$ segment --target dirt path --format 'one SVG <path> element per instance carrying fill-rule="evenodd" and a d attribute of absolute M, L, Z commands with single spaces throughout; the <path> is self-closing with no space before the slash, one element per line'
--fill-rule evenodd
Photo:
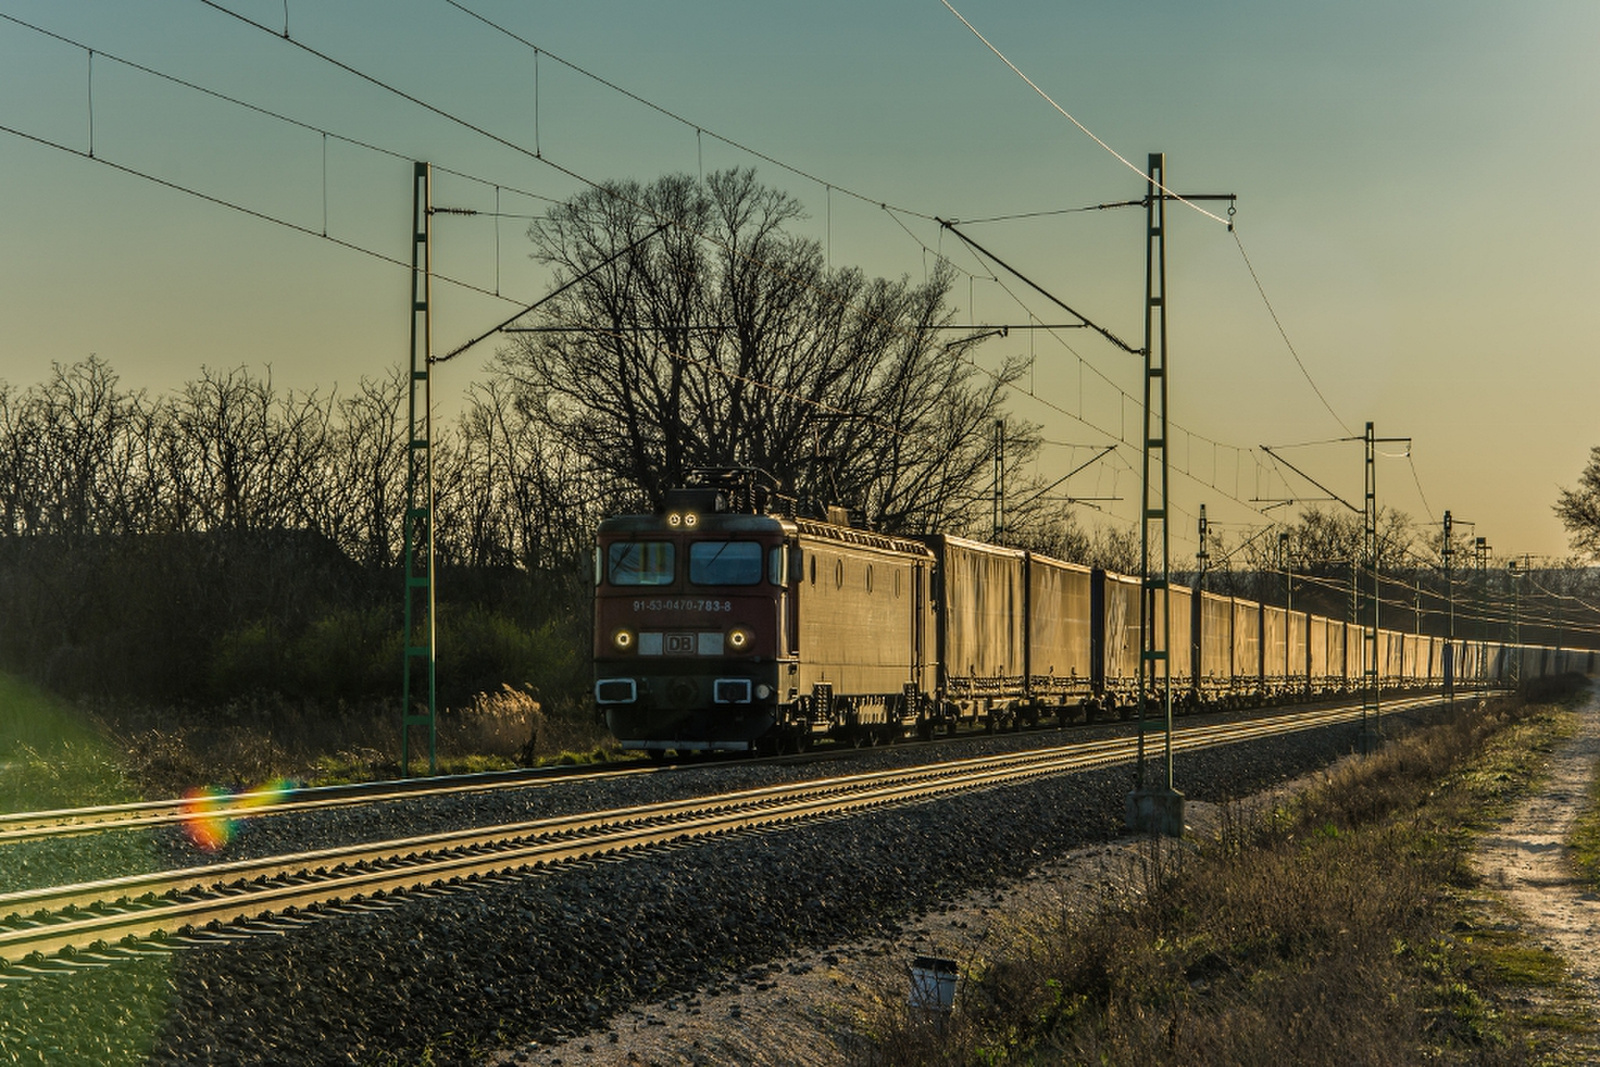
<path fill-rule="evenodd" d="M 1576 819 L 1586 809 L 1588 792 L 1600 755 L 1600 696 L 1592 690 L 1588 702 L 1579 710 L 1579 733 L 1552 754 L 1549 763 L 1549 776 L 1540 792 L 1520 803 L 1496 831 L 1483 837 L 1475 861 L 1479 875 L 1525 920 L 1524 929 L 1538 945 L 1561 955 L 1569 964 L 1583 992 L 1600 1011 L 1600 897 L 1577 878 L 1566 841 Z"/>

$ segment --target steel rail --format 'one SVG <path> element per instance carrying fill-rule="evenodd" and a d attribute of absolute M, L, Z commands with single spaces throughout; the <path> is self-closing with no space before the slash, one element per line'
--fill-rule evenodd
<path fill-rule="evenodd" d="M 228 924 L 261 917 L 268 912 L 304 908 L 355 895 L 378 895 L 417 889 L 443 882 L 577 860 L 696 838 L 838 814 L 1055 773 L 1067 768 L 1046 760 L 1024 767 L 986 768 L 933 781 L 905 781 L 828 795 L 803 797 L 775 805 L 754 805 L 696 815 L 645 826 L 626 826 L 572 840 L 558 839 L 502 848 L 491 854 L 454 855 L 390 868 L 361 870 L 318 881 L 242 888 L 235 895 L 176 901 L 141 910 L 74 919 L 0 933 L 0 958 L 16 963 L 35 953 L 48 954 L 110 938 L 145 937 L 183 925 Z M 1112 752 L 1066 761 L 1075 766 L 1117 759 Z"/>
<path fill-rule="evenodd" d="M 599 769 L 563 766 L 489 772 L 438 779 L 391 780 L 293 789 L 287 796 L 275 790 L 255 790 L 215 797 L 175 798 L 24 812 L 0 813 L 0 846 L 12 843 L 119 830 L 133 830 L 189 823 L 197 820 L 254 818 L 359 805 L 402 801 L 419 797 L 444 797 L 517 788 L 539 787 L 577 777 L 598 781 L 609 778 L 662 772 L 665 768 L 653 764 L 641 766 L 603 766 Z M 822 753 L 824 759 L 848 753 Z"/>
<path fill-rule="evenodd" d="M 593 770 L 568 766 L 492 772 L 440 779 L 389 781 L 293 789 L 287 797 L 275 790 L 257 790 L 216 797 L 176 798 L 28 812 L 0 813 L 0 844 L 117 830 L 133 830 L 214 818 L 246 818 L 413 799 L 419 796 L 446 796 L 542 786 L 577 777 L 595 779 L 661 772 L 662 768 L 652 765 Z"/>
<path fill-rule="evenodd" d="M 236 924 L 269 915 L 355 897 L 383 896 L 446 882 L 583 859 L 687 839 L 830 816 L 1124 762 L 1134 757 L 1137 738 L 1125 738 L 817 781 L 522 824 L 309 853 L 0 896 L 0 907 L 45 899 L 52 891 L 94 891 L 96 904 L 103 907 L 106 892 L 127 891 L 142 880 L 178 877 L 190 898 L 75 918 L 73 909 L 0 932 L 0 959 L 13 964 L 33 956 L 74 950 L 111 938 L 138 939 L 196 924 Z M 1174 749 L 1192 751 L 1356 720 L 1361 708 L 1347 706 L 1174 731 Z M 195 883 L 196 876 L 241 875 L 251 863 L 277 868 L 273 877 L 257 874 L 258 885 Z M 363 867 L 308 874 L 304 861 L 337 857 Z M 416 849 L 477 834 L 475 846 L 455 845 L 445 855 Z M 1391 704 L 1395 711 L 1438 702 L 1430 697 Z"/>
<path fill-rule="evenodd" d="M 1038 749 L 1025 753 L 980 756 L 907 769 L 814 779 L 698 798 L 688 798 L 626 808 L 481 827 L 244 860 L 205 865 L 0 894 L 0 915 L 63 909 L 141 895 L 170 893 L 230 880 L 275 878 L 331 864 L 354 864 L 390 861 L 401 856 L 485 847 L 506 840 L 540 834 L 579 833 L 612 824 L 672 816 L 687 811 L 839 790 L 861 782 L 881 782 L 891 778 L 924 779 L 984 766 L 1054 758 L 1063 753 L 1093 754 L 1118 750 L 1132 740 L 1113 738 Z M 1357 707 L 1297 712 L 1236 723 L 1187 728 L 1187 734 L 1202 731 L 1223 741 L 1260 722 L 1276 722 L 1288 717 L 1307 726 L 1321 725 Z M 1430 701 L 1425 697 L 1407 706 Z"/>
<path fill-rule="evenodd" d="M 914 780 L 953 775 L 992 764 L 1014 764 L 1022 759 L 1049 759 L 1068 748 L 1063 746 L 1018 754 L 981 756 L 912 768 L 806 780 L 713 795 L 657 802 L 650 804 L 327 848 L 318 850 L 219 863 L 0 894 L 0 916 L 43 910 L 59 910 L 124 898 L 183 891 L 228 881 L 279 877 L 334 864 L 356 864 L 389 861 L 406 856 L 485 847 L 516 838 L 592 832 L 597 829 L 741 805 L 746 806 L 811 795 L 830 795 L 866 783 L 895 779 Z M 1110 739 L 1070 747 L 1074 751 L 1110 751 L 1120 742 Z"/>

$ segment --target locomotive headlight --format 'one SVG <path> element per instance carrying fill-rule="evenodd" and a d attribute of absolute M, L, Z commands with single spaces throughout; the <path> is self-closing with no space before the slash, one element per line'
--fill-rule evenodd
<path fill-rule="evenodd" d="M 683 523 L 685 527 L 693 528 L 697 523 L 697 516 L 693 513 L 685 513 L 683 517 Z"/>
<path fill-rule="evenodd" d="M 631 653 L 635 651 L 637 646 L 636 634 L 629 628 L 623 627 L 614 632 L 611 639 L 613 647 L 616 651 L 623 653 Z"/>
<path fill-rule="evenodd" d="M 738 653 L 747 651 L 752 647 L 754 635 L 750 629 L 740 626 L 729 631 L 727 635 L 727 643 L 731 652 Z"/>
<path fill-rule="evenodd" d="M 671 513 L 668 517 L 668 521 L 669 525 L 676 527 L 682 524 L 683 520 L 683 516 L 678 513 Z"/>

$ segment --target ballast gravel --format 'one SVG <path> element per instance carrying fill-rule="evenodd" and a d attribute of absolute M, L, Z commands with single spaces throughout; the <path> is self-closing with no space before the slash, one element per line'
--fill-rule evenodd
<path fill-rule="evenodd" d="M 901 922 L 965 892 L 1025 873 L 1080 846 L 1118 836 L 1132 769 L 1120 766 L 771 830 L 748 832 L 395 899 L 371 911 L 325 915 L 281 934 L 182 950 L 148 980 L 165 984 L 165 1008 L 146 1048 L 151 1063 L 478 1063 L 491 1050 L 589 1032 L 640 1000 L 735 985 L 749 968 L 806 948 L 894 933 Z M 265 820 L 234 843 L 236 855 L 309 848 L 458 826 L 613 807 L 863 769 L 855 762 L 803 766 L 705 766 L 596 783 L 569 783 L 499 794 Z M 1178 787 L 1197 800 L 1221 801 L 1246 795 L 1318 767 L 1355 748 L 1357 728 L 1343 725 L 1175 757 Z M 919 746 L 875 751 L 864 761 L 876 767 L 1088 738 L 1095 730 L 976 739 L 934 750 Z M 38 1033 L 73 1025 L 79 997 L 39 997 Z M 57 980 L 80 985 L 84 996 L 118 987 L 102 971 Z"/>

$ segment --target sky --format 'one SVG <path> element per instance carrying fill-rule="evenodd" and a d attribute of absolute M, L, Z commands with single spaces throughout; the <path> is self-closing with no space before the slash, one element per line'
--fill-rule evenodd
<path fill-rule="evenodd" d="M 1167 227 L 1173 554 L 1193 552 L 1198 506 L 1234 540 L 1292 510 L 1270 502 L 1321 493 L 1256 449 L 1265 443 L 1347 500 L 1361 501 L 1362 427 L 1412 442 L 1380 446 L 1378 499 L 1428 524 L 1448 509 L 1501 555 L 1564 555 L 1567 540 L 1550 507 L 1600 442 L 1600 200 L 1587 191 L 1600 164 L 1600 6 L 1589 0 L 1279 3 L 950 2 L 1060 109 L 1005 65 L 941 0 L 806 3 L 450 0 L 0 0 L 0 288 L 5 294 L 0 379 L 20 389 L 96 353 L 130 386 L 161 393 L 212 369 L 248 366 L 290 389 L 346 390 L 409 359 L 409 245 L 413 159 L 435 164 L 434 204 L 501 215 L 434 216 L 435 347 L 446 351 L 546 292 L 551 279 L 527 257 L 527 219 L 590 182 L 753 166 L 762 180 L 799 198 L 831 264 L 920 281 L 939 255 L 955 264 L 957 321 L 998 325 L 1068 321 L 1014 276 L 975 256 L 934 220 L 947 219 L 1051 293 L 1135 344 L 1141 339 L 1145 246 L 1142 209 L 1067 210 L 1142 197 L 1147 154 L 1163 152 L 1171 191 L 1237 194 L 1235 228 L 1171 203 Z M 1052 481 L 1115 440 L 1131 442 L 1066 483 L 1076 497 L 1102 497 L 1084 524 L 1137 522 L 1139 361 L 1083 331 L 1013 331 L 980 347 L 982 365 L 1028 355 L 1034 367 L 1010 411 L 1042 428 L 1036 474 Z M 446 416 L 494 353 L 490 342 L 436 371 L 435 398 Z M 296 120 L 299 127 L 134 68 L 133 63 Z"/>

